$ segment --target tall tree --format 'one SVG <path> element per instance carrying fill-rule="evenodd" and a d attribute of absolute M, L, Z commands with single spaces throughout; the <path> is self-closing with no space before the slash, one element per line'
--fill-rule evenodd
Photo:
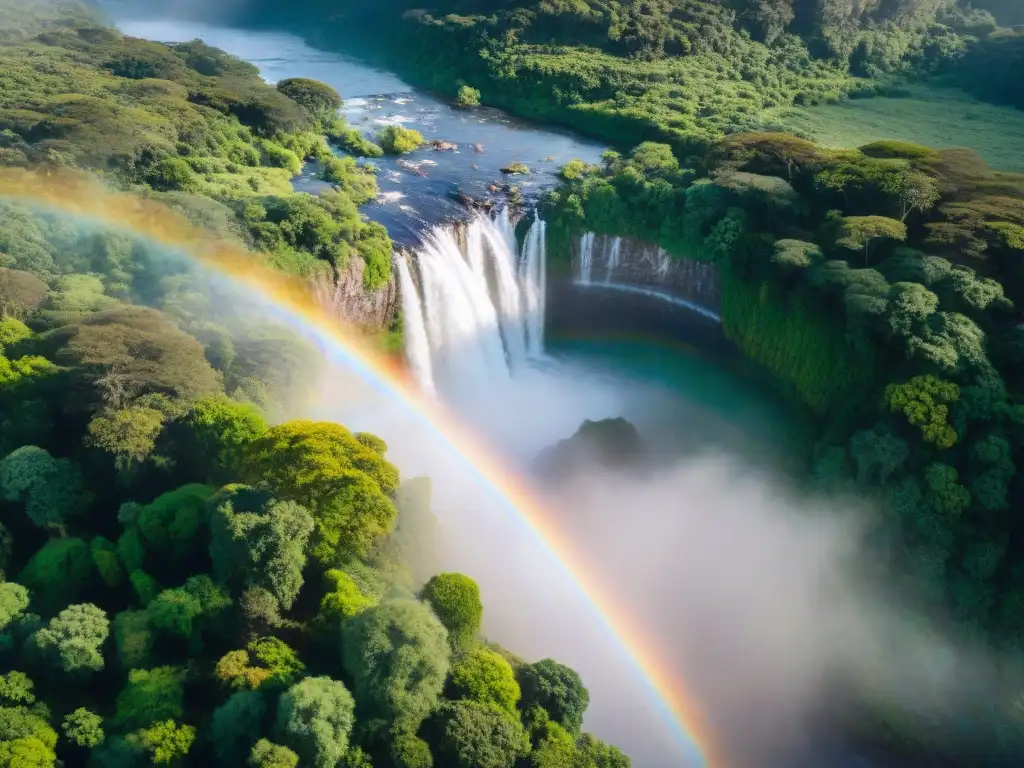
<path fill-rule="evenodd" d="M 349 735 L 353 726 L 355 703 L 350 693 L 342 683 L 326 677 L 312 677 L 295 684 L 282 695 L 278 703 L 277 731 L 282 741 L 295 750 L 305 764 L 318 768 L 334 768 L 347 750 Z"/>
<path fill-rule="evenodd" d="M 276 501 L 267 494 L 239 486 L 230 486 L 211 501 L 212 510 L 210 522 L 210 553 L 215 572 L 221 582 L 239 591 L 249 587 L 262 587 L 275 596 L 283 609 L 290 609 L 302 587 L 307 545 L 314 528 L 313 518 L 304 507 L 292 501 Z"/>
<path fill-rule="evenodd" d="M 448 672 L 450 655 L 447 632 L 428 606 L 411 600 L 391 599 L 370 608 L 346 622 L 342 629 L 342 659 L 346 671 L 353 679 L 356 697 L 369 716 L 400 723 L 407 730 L 413 731 L 435 707 Z"/>

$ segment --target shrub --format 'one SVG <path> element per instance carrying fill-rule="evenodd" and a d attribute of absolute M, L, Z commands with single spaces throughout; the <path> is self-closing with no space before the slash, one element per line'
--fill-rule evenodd
<path fill-rule="evenodd" d="M 459 88 L 456 99 L 456 105 L 460 107 L 474 107 L 480 105 L 481 95 L 480 91 L 467 85 L 464 85 Z"/>
<path fill-rule="evenodd" d="M 378 143 L 386 154 L 402 154 L 414 151 L 422 146 L 426 142 L 420 132 L 397 125 L 390 125 L 385 128 L 378 137 Z"/>
<path fill-rule="evenodd" d="M 449 633 L 449 638 L 453 648 L 457 649 L 466 647 L 480 629 L 483 609 L 479 594 L 479 587 L 470 577 L 456 573 L 442 573 L 430 579 L 421 591 L 421 597 L 430 604 L 436 614 Z"/>

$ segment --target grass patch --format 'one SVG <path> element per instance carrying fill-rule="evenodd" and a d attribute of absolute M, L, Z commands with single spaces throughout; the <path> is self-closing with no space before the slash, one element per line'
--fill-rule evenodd
<path fill-rule="evenodd" d="M 1024 112 L 1012 108 L 996 106 L 975 100 L 963 91 L 950 88 L 915 86 L 906 89 L 907 97 L 877 97 L 847 100 L 822 106 L 784 108 L 766 112 L 766 122 L 777 123 L 827 146 L 842 148 L 858 147 L 881 139 L 899 139 L 937 148 L 969 147 L 975 150 L 996 170 L 1024 172 Z"/>

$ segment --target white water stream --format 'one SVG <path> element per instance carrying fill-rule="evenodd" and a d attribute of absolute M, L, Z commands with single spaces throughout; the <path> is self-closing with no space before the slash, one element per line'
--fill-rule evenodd
<path fill-rule="evenodd" d="M 513 226 L 506 210 L 493 219 L 479 214 L 463 227 L 438 226 L 429 233 L 414 259 L 419 281 L 415 280 L 405 257 L 398 257 L 403 298 L 407 356 L 419 384 L 428 391 L 459 385 L 475 388 L 500 385 L 532 364 L 543 360 L 544 301 L 546 262 L 544 222 L 537 217 L 531 225 L 521 253 L 517 249 Z"/>

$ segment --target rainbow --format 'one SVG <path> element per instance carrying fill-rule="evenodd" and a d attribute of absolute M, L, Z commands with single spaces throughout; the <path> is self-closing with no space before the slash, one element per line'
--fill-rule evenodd
<path fill-rule="evenodd" d="M 402 405 L 412 416 L 425 424 L 471 468 L 480 484 L 500 501 L 506 510 L 525 523 L 560 564 L 644 682 L 657 706 L 691 758 L 686 766 L 723 765 L 724 761 L 712 756 L 711 742 L 698 710 L 653 638 L 645 636 L 638 621 L 603 588 L 600 580 L 545 508 L 523 478 L 513 475 L 498 458 L 439 403 L 420 394 L 399 371 L 356 334 L 345 333 L 336 320 L 313 303 L 307 283 L 289 277 L 262 264 L 258 255 L 223 240 L 214 233 L 193 227 L 183 217 L 155 200 L 110 190 L 85 174 L 64 170 L 40 173 L 16 169 L 0 169 L 0 198 L 95 221 L 135 234 L 187 255 L 199 265 L 266 300 L 281 320 L 303 335 L 313 338 L 330 354 L 382 394 Z"/>

